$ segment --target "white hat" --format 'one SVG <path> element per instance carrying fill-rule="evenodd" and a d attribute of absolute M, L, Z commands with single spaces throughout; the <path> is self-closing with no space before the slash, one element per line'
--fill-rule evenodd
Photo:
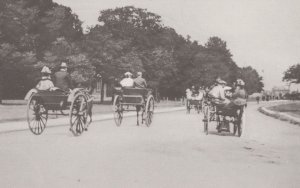
<path fill-rule="evenodd" d="M 44 66 L 41 71 L 41 73 L 46 73 L 51 74 L 51 73 L 50 69 L 46 66 Z"/>
<path fill-rule="evenodd" d="M 241 79 L 237 79 L 237 85 L 244 86 L 245 84 L 245 82 Z"/>
<path fill-rule="evenodd" d="M 131 76 L 133 74 L 129 72 L 127 72 L 123 75 L 127 76 L 127 75 Z"/>
<path fill-rule="evenodd" d="M 224 90 L 231 90 L 232 88 L 228 86 L 226 86 L 225 85 Z"/>
<path fill-rule="evenodd" d="M 60 67 L 64 68 L 67 68 L 67 64 L 64 62 L 62 62 L 60 66 Z"/>

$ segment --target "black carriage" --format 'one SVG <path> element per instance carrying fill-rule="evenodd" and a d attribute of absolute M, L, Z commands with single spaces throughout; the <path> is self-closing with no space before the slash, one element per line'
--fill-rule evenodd
<path fill-rule="evenodd" d="M 154 98 L 152 94 L 152 90 L 148 89 L 132 88 L 115 88 L 115 92 L 113 106 L 114 119 L 117 126 L 120 126 L 122 122 L 123 118 L 123 113 L 125 112 L 132 111 L 136 111 L 137 113 L 137 125 L 139 125 L 139 111 L 143 112 L 142 113 L 141 118 L 142 116 L 142 125 L 145 121 L 146 126 L 150 126 L 152 122 L 154 113 Z"/>
<path fill-rule="evenodd" d="M 202 100 L 194 99 L 187 99 L 186 105 L 187 113 L 189 114 L 192 108 L 193 110 L 193 107 L 198 114 L 199 114 L 202 109 Z"/>
<path fill-rule="evenodd" d="M 233 132 L 232 130 L 233 135 L 236 135 L 240 137 L 242 135 L 242 131 L 245 121 L 245 113 L 244 109 L 245 107 L 245 103 L 243 102 L 238 103 L 234 105 L 229 108 L 223 105 L 221 105 L 217 103 L 211 98 L 206 98 L 204 101 L 203 108 L 203 112 L 204 116 L 203 120 L 204 124 L 204 131 L 207 135 L 208 133 L 209 123 L 216 122 L 216 128 L 218 132 L 218 133 L 223 132 L 230 132 L 230 126 L 232 123 L 233 127 Z"/>
<path fill-rule="evenodd" d="M 40 135 L 46 127 L 49 115 L 69 115 L 70 131 L 76 136 L 80 135 L 87 130 L 88 126 L 92 120 L 92 108 L 93 100 L 86 90 L 77 88 L 79 89 L 74 89 L 71 93 L 58 89 L 54 91 L 39 91 L 31 96 L 28 102 L 27 109 L 27 119 L 29 128 L 32 133 L 36 135 Z M 69 110 L 68 114 L 63 111 Z"/>

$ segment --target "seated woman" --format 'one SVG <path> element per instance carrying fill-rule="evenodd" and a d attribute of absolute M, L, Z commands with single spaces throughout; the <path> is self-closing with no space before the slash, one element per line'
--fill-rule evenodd
<path fill-rule="evenodd" d="M 37 91 L 42 91 L 51 90 L 49 89 L 54 88 L 54 85 L 52 81 L 51 82 L 51 78 L 50 76 L 51 72 L 49 68 L 46 66 L 44 66 L 41 71 L 42 77 L 41 79 L 38 83 L 35 88 L 31 89 L 27 94 L 26 93 L 25 100 L 28 100 L 33 94 L 39 92 Z"/>
<path fill-rule="evenodd" d="M 120 81 L 120 84 L 122 87 L 133 88 L 134 84 L 134 80 L 132 78 L 132 73 L 128 72 L 125 73 L 125 78 Z"/>

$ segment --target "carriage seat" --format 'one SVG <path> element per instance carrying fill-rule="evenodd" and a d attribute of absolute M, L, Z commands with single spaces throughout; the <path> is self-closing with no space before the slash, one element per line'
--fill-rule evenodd
<path fill-rule="evenodd" d="M 144 88 L 123 88 L 123 95 L 141 95 L 143 96 L 147 94 L 148 93 L 148 89 Z"/>

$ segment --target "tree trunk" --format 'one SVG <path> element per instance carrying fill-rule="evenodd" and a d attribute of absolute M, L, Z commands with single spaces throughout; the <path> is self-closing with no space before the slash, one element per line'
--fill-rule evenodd
<path fill-rule="evenodd" d="M 102 79 L 101 84 L 101 96 L 100 103 L 103 103 L 104 101 L 104 83 Z"/>

